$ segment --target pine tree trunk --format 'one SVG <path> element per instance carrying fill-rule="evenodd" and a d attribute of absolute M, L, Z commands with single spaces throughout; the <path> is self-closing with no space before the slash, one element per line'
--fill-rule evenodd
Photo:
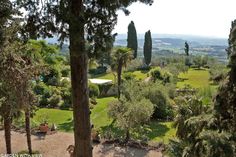
<path fill-rule="evenodd" d="M 72 94 L 73 111 L 74 121 L 74 130 L 75 146 L 74 153 L 75 157 L 92 157 L 91 134 L 89 107 L 88 86 L 87 75 L 88 57 L 85 51 L 84 28 L 83 19 L 82 15 L 83 15 L 83 0 L 72 0 L 70 6 L 71 13 L 72 19 L 69 24 L 70 46 L 70 56 L 71 72 Z"/>
<path fill-rule="evenodd" d="M 31 135 L 30 120 L 30 113 L 29 109 L 26 109 L 25 114 L 25 127 L 27 139 L 28 152 L 31 156 L 32 152 L 32 148 L 31 139 Z"/>
<path fill-rule="evenodd" d="M 118 92 L 118 98 L 120 98 L 121 92 L 121 88 L 120 90 L 121 86 L 121 82 L 122 70 L 122 60 L 120 60 L 118 64 L 117 75 L 118 79 L 117 77 Z"/>
<path fill-rule="evenodd" d="M 4 125 L 5 139 L 7 154 L 11 154 L 12 153 L 11 146 L 11 120 L 10 113 L 9 109 L 7 109 L 4 116 Z"/>

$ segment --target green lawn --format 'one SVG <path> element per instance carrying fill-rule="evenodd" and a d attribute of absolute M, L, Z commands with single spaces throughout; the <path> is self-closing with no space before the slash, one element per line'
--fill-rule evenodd
<path fill-rule="evenodd" d="M 149 134 L 149 138 L 150 138 L 152 143 L 152 141 L 157 142 L 161 142 L 168 143 L 169 139 L 173 138 L 174 136 L 175 138 L 176 130 L 176 129 L 172 127 L 173 122 L 150 122 L 152 123 L 148 126 L 150 126 L 150 130 L 151 130 Z"/>
<path fill-rule="evenodd" d="M 209 80 L 210 76 L 209 71 L 206 69 L 189 69 L 188 72 L 184 73 L 181 73 L 179 76 L 179 77 L 181 81 L 178 82 L 177 85 L 178 88 L 182 88 L 186 86 L 184 85 L 190 85 L 191 87 L 198 88 L 202 88 L 210 85 L 212 83 Z"/>
<path fill-rule="evenodd" d="M 113 81 L 114 83 L 115 78 L 114 74 L 110 72 L 110 73 L 101 74 L 99 75 L 91 75 L 91 78 L 104 79 L 108 79 Z M 141 70 L 132 72 L 135 76 L 135 78 L 138 80 L 145 80 L 143 79 L 147 78 L 147 73 L 149 72 L 145 71 L 139 71 Z"/>
<path fill-rule="evenodd" d="M 145 80 L 143 79 L 147 78 L 147 73 L 149 72 L 145 71 L 139 71 L 141 70 L 137 71 L 134 71 L 133 74 L 134 74 L 136 79 L 139 80 Z"/>
<path fill-rule="evenodd" d="M 36 114 L 33 119 L 36 123 L 41 123 L 45 121 L 45 120 L 51 125 L 53 123 L 55 123 L 58 127 L 59 130 L 68 132 L 72 131 L 73 128 L 72 127 L 73 122 L 72 121 L 73 116 L 72 111 L 62 110 L 56 109 L 52 109 L 42 108 L 37 111 Z"/>
<path fill-rule="evenodd" d="M 50 109 L 42 108 L 44 109 L 39 109 L 33 119 L 38 124 L 43 121 L 46 120 L 50 123 L 49 124 L 55 123 L 60 131 L 68 132 L 72 132 L 73 130 L 72 111 L 63 110 L 55 109 Z M 112 121 L 113 120 L 109 118 L 107 114 L 107 107 L 108 103 L 116 99 L 113 97 L 105 97 L 107 98 L 103 98 L 97 99 L 98 104 L 93 108 L 91 115 L 91 121 L 97 129 L 101 129 L 104 131 L 108 129 L 112 130 L 113 132 L 119 136 L 123 135 L 121 130 L 119 128 L 115 127 L 111 128 L 112 126 L 110 125 Z M 159 141 L 160 142 L 168 142 L 168 139 L 174 136 L 175 134 L 175 129 L 171 127 L 171 122 L 151 122 L 150 124 L 145 126 L 143 130 L 140 132 L 136 134 L 138 138 L 142 136 L 143 136 L 144 132 L 143 131 L 145 131 L 145 135 L 149 138 L 151 143 L 153 141 L 155 142 Z"/>
<path fill-rule="evenodd" d="M 55 123 L 58 127 L 59 130 L 63 131 L 70 132 L 74 129 L 72 127 L 73 125 L 73 120 L 72 122 L 73 115 L 72 111 L 55 109 L 51 109 L 43 108 L 44 109 L 39 109 L 33 119 L 36 123 L 40 123 L 44 121 L 44 120 L 48 121 L 49 124 Z M 91 118 L 92 123 L 94 124 L 95 128 L 99 128 L 102 126 L 108 125 L 111 123 L 111 119 L 108 118 L 107 113 L 107 108 L 108 102 L 109 102 L 115 99 L 114 97 L 109 97 L 105 98 L 97 99 L 98 104 L 96 105 L 92 111 Z"/>
<path fill-rule="evenodd" d="M 101 79 L 105 79 L 112 80 L 114 82 L 115 77 L 113 73 L 104 73 L 106 74 L 92 75 L 91 74 L 91 78 Z"/>

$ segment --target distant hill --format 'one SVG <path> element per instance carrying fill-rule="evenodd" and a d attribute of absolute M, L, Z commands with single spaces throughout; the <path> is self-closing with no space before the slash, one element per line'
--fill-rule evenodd
<path fill-rule="evenodd" d="M 152 34 L 153 46 L 153 54 L 164 53 L 162 52 L 169 51 L 175 53 L 184 53 L 184 42 L 186 41 L 189 43 L 190 47 L 190 53 L 194 54 L 207 55 L 215 57 L 222 61 L 226 61 L 227 59 L 227 54 L 225 50 L 227 47 L 228 43 L 227 39 L 222 38 L 206 37 L 195 36 L 187 35 L 164 34 L 163 34 Z M 127 44 L 127 35 L 125 34 L 119 34 L 116 38 L 116 40 L 114 44 L 116 46 L 126 46 Z M 145 34 L 138 34 L 138 55 L 141 56 L 143 55 L 144 35 Z M 63 47 L 61 51 L 63 52 L 61 53 L 67 54 L 69 50 L 68 47 L 68 41 Z M 55 36 L 54 38 L 46 39 L 49 43 L 53 44 L 58 43 L 57 39 Z"/>
<path fill-rule="evenodd" d="M 158 39 L 160 38 L 164 40 L 167 39 L 179 40 L 188 41 L 195 44 L 204 45 L 214 45 L 223 46 L 227 46 L 228 42 L 229 41 L 225 38 L 221 38 L 207 37 L 196 36 L 190 35 L 185 35 L 167 34 L 152 34 L 152 38 L 155 39 L 157 38 Z M 116 38 L 116 42 L 119 41 L 124 40 L 125 44 L 126 43 L 127 35 L 125 34 L 118 34 L 118 36 Z M 138 38 L 141 42 L 144 38 L 144 34 L 137 34 Z"/>

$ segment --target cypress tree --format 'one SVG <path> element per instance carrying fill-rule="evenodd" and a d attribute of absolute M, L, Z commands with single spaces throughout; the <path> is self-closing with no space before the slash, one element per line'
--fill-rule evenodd
<path fill-rule="evenodd" d="M 128 26 L 128 32 L 127 43 L 127 47 L 132 49 L 134 51 L 133 54 L 134 59 L 137 58 L 137 50 L 138 46 L 137 35 L 135 25 L 133 21 L 132 20 Z"/>
<path fill-rule="evenodd" d="M 152 52 L 152 39 L 150 30 L 145 33 L 144 50 L 144 60 L 146 65 L 149 66 L 151 62 Z"/>
<path fill-rule="evenodd" d="M 186 41 L 185 44 L 185 48 L 184 49 L 186 56 L 189 56 L 189 45 Z"/>

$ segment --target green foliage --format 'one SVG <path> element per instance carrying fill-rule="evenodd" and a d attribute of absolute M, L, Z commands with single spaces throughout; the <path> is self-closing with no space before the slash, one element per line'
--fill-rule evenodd
<path fill-rule="evenodd" d="M 150 70 L 149 74 L 150 72 L 151 77 L 155 80 L 162 80 L 162 71 L 160 67 L 157 67 L 155 68 L 151 70 Z"/>
<path fill-rule="evenodd" d="M 175 98 L 175 102 L 177 106 L 177 114 L 175 120 L 174 125 L 177 129 L 176 136 L 180 138 L 180 139 L 187 138 L 188 136 L 189 130 L 191 130 L 191 126 L 190 128 L 188 128 L 187 121 L 190 117 L 199 115 L 206 112 L 207 110 L 207 106 L 204 106 L 202 100 L 197 97 L 194 95 L 190 95 L 183 97 L 184 96 L 180 96 Z"/>
<path fill-rule="evenodd" d="M 149 66 L 151 62 L 152 54 L 152 39 L 150 29 L 149 31 L 145 33 L 144 49 L 144 60 L 146 65 Z"/>
<path fill-rule="evenodd" d="M 167 84 L 165 87 L 161 84 L 157 83 L 150 83 L 148 84 L 144 84 L 143 86 L 142 95 L 147 99 L 151 101 L 154 105 L 154 111 L 152 117 L 154 119 L 168 120 L 173 119 L 174 115 L 173 110 L 173 108 L 170 103 L 170 98 L 169 94 L 173 94 L 169 91 L 173 88 L 169 88 Z"/>
<path fill-rule="evenodd" d="M 132 49 L 124 47 L 117 47 L 115 48 L 114 49 L 111 56 L 112 56 L 113 61 L 111 62 L 113 63 L 112 66 L 113 67 L 116 69 L 120 66 L 125 66 L 125 68 L 129 60 L 130 61 L 132 57 Z"/>
<path fill-rule="evenodd" d="M 152 117 L 154 119 L 159 119 L 163 120 L 172 119 L 174 115 L 172 105 L 171 107 L 170 100 L 170 94 L 172 97 L 175 93 L 172 93 L 175 88 L 167 83 L 164 87 L 162 84 L 158 83 L 151 83 L 153 82 L 148 83 L 144 83 L 136 81 L 128 81 L 123 84 L 122 93 L 122 95 L 129 101 L 139 101 L 143 98 L 144 98 L 151 101 L 154 106 L 154 111 Z M 138 93 L 136 92 L 139 91 Z"/>
<path fill-rule="evenodd" d="M 208 61 L 208 56 L 194 56 L 193 59 L 193 65 L 191 67 L 200 69 L 202 66 L 203 68 L 207 65 Z"/>
<path fill-rule="evenodd" d="M 143 61 L 140 59 L 136 58 L 136 59 L 131 60 L 127 66 L 126 69 L 129 71 L 134 71 L 140 69 L 143 65 Z"/>
<path fill-rule="evenodd" d="M 152 68 L 154 69 L 150 70 L 150 75 L 154 81 L 154 82 L 158 80 L 164 81 L 162 82 L 164 83 L 168 83 L 172 82 L 173 75 L 169 72 L 160 68 L 161 67 L 155 67 L 157 68 Z"/>
<path fill-rule="evenodd" d="M 131 72 L 125 72 L 125 74 L 124 72 L 122 76 L 124 80 L 131 80 L 135 79 L 135 74 Z"/>
<path fill-rule="evenodd" d="M 99 66 L 95 69 L 89 69 L 89 73 L 93 75 L 96 75 L 105 74 L 107 70 L 107 67 L 103 66 Z"/>
<path fill-rule="evenodd" d="M 60 107 L 61 105 L 61 99 L 62 99 L 60 94 L 58 90 L 53 90 L 53 93 L 49 99 L 48 97 L 48 103 L 49 107 L 56 108 L 56 107 Z"/>
<path fill-rule="evenodd" d="M 189 67 L 192 65 L 191 59 L 188 55 L 185 59 L 185 65 Z"/>
<path fill-rule="evenodd" d="M 211 65 L 209 70 L 210 76 L 210 80 L 214 81 L 213 82 L 213 83 L 218 84 L 219 84 L 220 81 L 224 80 L 224 79 L 226 76 L 228 72 L 228 70 L 225 65 L 221 64 L 215 64 Z"/>
<path fill-rule="evenodd" d="M 214 97 L 216 93 L 216 89 L 211 87 L 212 86 L 205 86 L 207 87 L 200 88 L 198 91 L 197 95 L 201 98 L 204 105 L 212 105 L 212 103 L 213 97 Z"/>
<path fill-rule="evenodd" d="M 113 61 L 112 62 L 111 68 L 114 72 L 115 70 L 117 74 L 117 85 L 118 88 L 117 92 L 119 98 L 120 96 L 120 89 L 122 78 L 122 69 L 125 65 L 126 68 L 126 64 L 132 59 L 132 50 L 130 48 L 122 47 L 117 47 L 117 49 L 116 47 L 112 53 L 112 57 Z"/>
<path fill-rule="evenodd" d="M 127 43 L 127 47 L 132 49 L 133 51 L 133 55 L 134 59 L 137 58 L 137 52 L 138 46 L 137 35 L 135 26 L 133 21 L 131 21 L 128 27 Z"/>
<path fill-rule="evenodd" d="M 166 71 L 168 71 L 175 76 L 177 76 L 181 73 L 186 73 L 188 71 L 188 67 L 183 64 L 184 63 L 178 62 L 180 63 L 170 63 L 164 68 L 168 70 Z"/>
<path fill-rule="evenodd" d="M 68 66 L 66 66 L 62 68 L 61 72 L 61 76 L 64 77 L 69 77 L 70 75 L 70 67 Z"/>
<path fill-rule="evenodd" d="M 58 86 L 60 84 L 61 76 L 61 71 L 60 67 L 56 66 L 51 66 L 50 68 L 49 66 L 48 73 L 46 73 L 42 74 L 42 81 L 48 85 L 54 86 Z"/>
<path fill-rule="evenodd" d="M 234 58 L 235 50 L 235 43 L 236 21 L 232 22 L 232 26 L 229 38 L 229 45 L 228 54 L 230 58 L 230 65 L 231 69 L 226 78 L 219 87 L 214 100 L 213 107 L 209 110 L 203 108 L 201 104 L 193 106 L 192 102 L 189 102 L 188 108 L 184 108 L 178 111 L 179 115 L 177 119 L 177 134 L 180 139 L 179 141 L 171 143 L 169 148 L 171 156 L 174 156 L 174 152 L 178 152 L 178 156 L 192 156 L 199 157 L 206 156 L 208 157 L 223 156 L 221 157 L 236 156 L 235 145 L 236 142 L 235 137 L 236 124 L 235 122 L 236 118 L 235 107 L 236 98 L 235 93 L 235 81 L 236 83 L 235 74 L 235 56 Z M 212 94 L 208 91 L 203 93 L 206 95 L 210 95 Z M 198 100 L 193 102 L 200 101 Z M 189 108 L 191 105 L 191 109 Z"/>
<path fill-rule="evenodd" d="M 100 91 L 98 85 L 91 83 L 89 83 L 89 97 L 98 97 L 100 95 Z"/>
<path fill-rule="evenodd" d="M 123 96 L 119 101 L 115 101 L 110 103 L 108 109 L 108 115 L 112 118 L 116 120 L 116 124 L 122 129 L 126 131 L 129 131 L 134 129 L 148 122 L 151 117 L 153 113 L 153 105 L 149 100 L 145 99 L 143 99 L 135 101 L 127 101 Z"/>

